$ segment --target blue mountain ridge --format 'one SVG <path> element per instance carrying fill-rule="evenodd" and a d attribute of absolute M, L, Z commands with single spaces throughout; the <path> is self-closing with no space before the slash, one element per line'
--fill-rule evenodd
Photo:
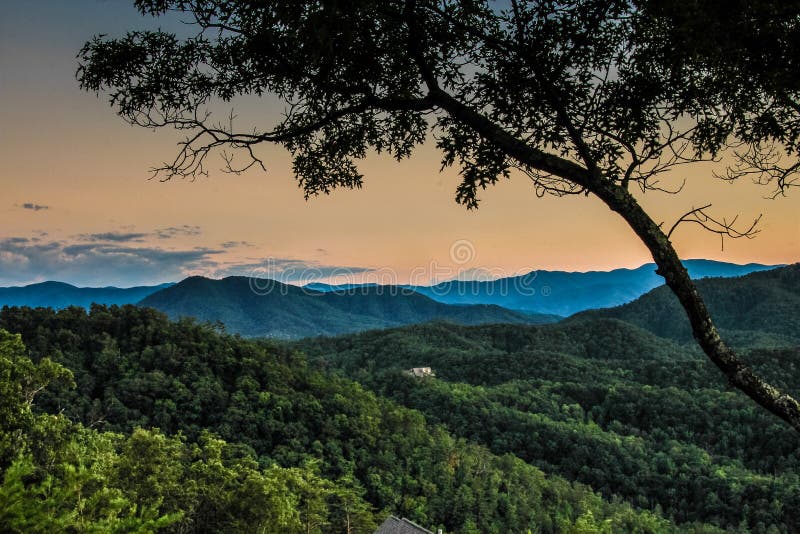
<path fill-rule="evenodd" d="M 492 304 L 519 311 L 566 316 L 585 310 L 618 306 L 634 300 L 651 290 L 664 284 L 663 278 L 656 274 L 656 264 L 648 263 L 634 269 L 617 269 L 609 271 L 572 272 L 540 270 L 513 277 L 502 278 L 490 281 L 448 281 L 430 286 L 412 285 L 400 286 L 415 291 L 441 303 L 452 304 Z M 735 277 L 784 266 L 752 263 L 743 265 L 702 259 L 691 259 L 684 261 L 692 279 L 700 279 L 710 277 Z M 362 287 L 357 284 L 333 285 L 315 283 L 304 286 L 312 290 L 327 292 L 352 292 Z M 364 284 L 371 287 L 375 284 Z"/>

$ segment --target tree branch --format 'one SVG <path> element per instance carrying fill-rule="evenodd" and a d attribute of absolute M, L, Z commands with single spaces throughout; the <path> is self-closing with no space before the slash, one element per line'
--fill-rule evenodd
<path fill-rule="evenodd" d="M 779 390 L 756 375 L 722 340 L 696 287 L 667 237 L 631 194 L 619 184 L 595 176 L 586 169 L 572 162 L 530 146 L 510 135 L 484 116 L 459 102 L 441 90 L 428 95 L 434 102 L 457 119 L 468 125 L 522 164 L 573 182 L 594 194 L 623 218 L 649 249 L 658 267 L 658 272 L 679 300 L 687 315 L 695 338 L 708 357 L 725 375 L 732 384 L 766 409 L 791 425 L 795 430 L 800 431 L 800 404 L 788 394 Z"/>
<path fill-rule="evenodd" d="M 746 230 L 738 230 L 734 228 L 738 215 L 734 217 L 730 222 L 725 219 L 719 220 L 709 215 L 705 210 L 711 207 L 711 203 L 698 208 L 694 208 L 683 215 L 674 223 L 666 235 L 668 241 L 674 232 L 681 223 L 691 223 L 698 224 L 707 231 L 720 235 L 722 250 L 724 250 L 724 238 L 729 237 L 735 239 L 744 237 L 750 239 L 761 231 L 756 228 L 763 214 L 760 214 Z"/>
<path fill-rule="evenodd" d="M 174 160 L 152 170 L 154 177 L 163 174 L 162 182 L 177 176 L 186 177 L 194 177 L 207 174 L 204 165 L 206 159 L 213 149 L 228 146 L 234 149 L 243 149 L 248 153 L 249 163 L 242 167 L 233 167 L 233 155 L 224 152 L 225 171 L 238 174 L 256 165 L 265 170 L 263 162 L 254 153 L 254 146 L 264 143 L 285 143 L 318 131 L 346 117 L 368 112 L 421 111 L 431 109 L 433 102 L 426 98 L 380 97 L 372 95 L 362 95 L 361 102 L 336 109 L 305 124 L 292 124 L 290 118 L 273 131 L 258 133 L 235 133 L 232 126 L 233 116 L 230 117 L 230 125 L 227 129 L 220 125 L 207 125 L 209 114 L 202 117 L 165 119 L 159 122 L 150 120 L 146 123 L 149 127 L 170 125 L 180 130 L 194 130 L 194 134 L 179 143 L 180 149 Z"/>

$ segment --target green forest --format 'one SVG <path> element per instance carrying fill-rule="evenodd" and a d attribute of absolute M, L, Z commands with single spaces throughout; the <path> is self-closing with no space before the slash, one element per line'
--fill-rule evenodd
<path fill-rule="evenodd" d="M 715 526 L 693 521 L 677 525 L 657 509 L 647 510 L 536 467 L 511 454 L 497 452 L 455 434 L 423 413 L 373 393 L 359 383 L 318 368 L 296 349 L 261 340 L 245 340 L 189 320 L 171 322 L 158 311 L 130 306 L 95 306 L 87 313 L 84 309 L 4 308 L 0 315 L 2 334 L 2 379 L 3 397 L 1 523 L 9 532 L 153 532 L 368 532 L 390 512 L 425 525 L 459 533 L 554 532 L 716 532 Z"/>
<path fill-rule="evenodd" d="M 348 337 L 308 340 L 298 343 L 320 366 L 342 372 L 379 394 L 424 413 L 428 421 L 444 425 L 451 433 L 488 447 L 495 454 L 510 453 L 549 473 L 587 484 L 609 499 L 621 498 L 641 509 L 656 511 L 678 523 L 705 522 L 731 530 L 790 531 L 800 523 L 800 465 L 795 432 L 753 405 L 750 400 L 728 388 L 714 366 L 693 348 L 681 346 L 621 321 L 607 319 L 536 327 L 507 326 L 461 327 L 441 323 L 365 333 Z M 800 382 L 799 347 L 752 348 L 746 355 L 764 374 L 790 390 Z M 416 379 L 401 370 L 421 366 L 431 366 L 437 377 Z"/>

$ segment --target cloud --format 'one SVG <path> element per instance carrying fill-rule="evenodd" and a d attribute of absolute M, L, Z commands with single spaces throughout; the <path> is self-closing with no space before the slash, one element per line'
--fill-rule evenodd
<path fill-rule="evenodd" d="M 81 286 L 122 286 L 149 285 L 178 281 L 190 275 L 200 275 L 216 278 L 233 275 L 275 279 L 281 282 L 299 285 L 317 281 L 329 281 L 335 283 L 357 283 L 359 279 L 379 272 L 369 268 L 333 265 L 291 258 L 268 258 L 261 260 L 253 258 L 238 262 L 224 259 L 233 247 L 246 245 L 243 241 L 230 242 L 233 246 L 172 248 L 137 243 L 149 234 L 138 233 L 109 232 L 77 236 L 80 240 L 61 241 L 53 240 L 46 241 L 39 237 L 14 237 L 0 238 L 0 286 L 21 285 L 49 280 L 57 280 Z"/>
<path fill-rule="evenodd" d="M 28 243 L 32 241 L 32 239 L 23 237 L 12 237 L 7 239 L 3 241 L 8 243 L 18 245 L 22 245 Z"/>
<path fill-rule="evenodd" d="M 116 242 L 141 242 L 150 235 L 146 233 L 132 232 L 107 232 L 88 234 L 81 234 L 77 237 L 82 241 L 101 242 L 107 241 Z"/>
<path fill-rule="evenodd" d="M 36 211 L 37 212 L 43 210 L 49 210 L 51 206 L 37 204 L 32 202 L 27 202 L 20 205 L 15 206 L 28 210 Z"/>
<path fill-rule="evenodd" d="M 203 232 L 199 226 L 187 225 L 182 226 L 161 228 L 153 230 L 152 232 L 139 232 L 133 231 L 133 226 L 122 227 L 124 231 L 113 231 L 85 234 L 80 234 L 74 237 L 81 241 L 95 242 L 134 243 L 145 242 L 148 238 L 153 239 L 165 240 L 174 238 L 180 236 L 198 236 Z M 232 243 L 245 243 L 243 242 L 229 242 Z"/>
<path fill-rule="evenodd" d="M 196 236 L 202 233 L 201 227 L 194 225 L 184 225 L 176 227 L 169 227 L 155 230 L 152 234 L 159 239 L 170 239 L 179 236 Z"/>
<path fill-rule="evenodd" d="M 213 273 L 213 277 L 236 276 L 244 276 L 273 279 L 285 283 L 300 285 L 318 281 L 334 280 L 340 283 L 347 282 L 354 282 L 362 276 L 375 271 L 371 268 L 348 266 L 327 265 L 313 260 L 302 260 L 290 258 L 267 258 L 260 261 L 246 263 L 230 264 L 222 266 Z"/>
<path fill-rule="evenodd" d="M 246 241 L 227 241 L 220 244 L 220 247 L 227 249 L 235 248 L 240 247 L 251 247 L 255 246 L 251 243 Z"/>
<path fill-rule="evenodd" d="M 170 249 L 159 247 L 139 247 L 116 243 L 65 243 L 60 241 L 38 242 L 22 237 L 0 238 L 0 285 L 18 285 L 47 280 L 57 280 L 84 286 L 96 286 L 115 285 L 119 286 L 146 285 L 179 280 L 191 274 L 200 274 L 212 271 L 220 264 L 216 257 L 225 250 L 200 247 L 184 249 Z"/>

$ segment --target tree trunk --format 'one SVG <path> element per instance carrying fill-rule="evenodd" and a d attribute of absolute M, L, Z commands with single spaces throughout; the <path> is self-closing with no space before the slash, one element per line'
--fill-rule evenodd
<path fill-rule="evenodd" d="M 800 405 L 795 399 L 767 383 L 746 366 L 722 340 L 696 287 L 667 237 L 628 191 L 620 185 L 569 160 L 544 152 L 511 135 L 485 116 L 459 101 L 437 87 L 431 87 L 428 97 L 433 103 L 460 121 L 466 124 L 506 153 L 510 157 L 531 168 L 555 175 L 579 185 L 598 197 L 612 210 L 623 218 L 647 247 L 658 267 L 657 273 L 664 277 L 667 285 L 678 298 L 688 317 L 694 337 L 709 359 L 722 370 L 731 385 L 741 390 L 759 404 L 791 425 L 795 430 L 800 431 Z"/>
<path fill-rule="evenodd" d="M 621 186 L 612 183 L 593 184 L 588 188 L 624 219 L 649 249 L 658 267 L 657 273 L 663 277 L 667 285 L 678 298 L 688 317 L 695 340 L 711 360 L 726 376 L 730 384 L 738 388 L 762 406 L 788 423 L 796 430 L 800 431 L 800 405 L 795 399 L 764 381 L 736 356 L 734 352 L 720 337 L 703 300 L 672 245 L 660 228 L 649 216 L 630 193 Z"/>

